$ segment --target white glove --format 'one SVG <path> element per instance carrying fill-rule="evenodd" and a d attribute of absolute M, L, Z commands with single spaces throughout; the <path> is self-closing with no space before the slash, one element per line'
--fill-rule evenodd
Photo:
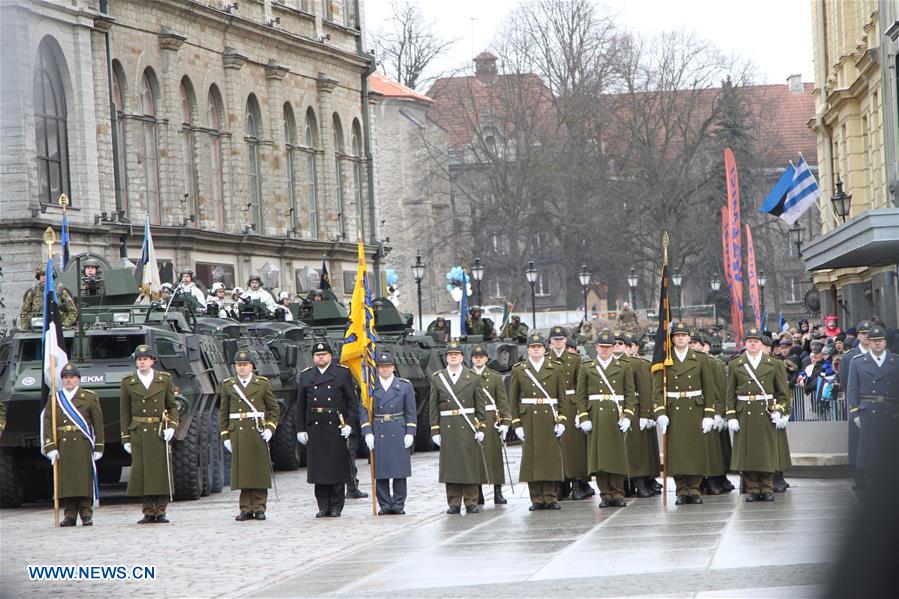
<path fill-rule="evenodd" d="M 782 417 L 781 412 L 777 411 L 776 411 L 772 413 L 771 414 L 770 418 L 772 423 L 776 426 L 778 425 L 781 418 Z"/>
<path fill-rule="evenodd" d="M 475 434 L 475 439 L 478 444 L 483 443 L 484 439 L 485 436 L 483 431 L 477 431 Z"/>
<path fill-rule="evenodd" d="M 133 453 L 132 452 L 132 447 L 131 443 L 124 443 L 123 447 L 125 451 L 129 454 Z"/>
<path fill-rule="evenodd" d="M 650 429 L 654 429 L 656 426 L 656 421 L 653 419 L 648 419 L 647 428 Z"/>
<path fill-rule="evenodd" d="M 297 435 L 297 439 L 301 444 L 306 445 L 308 442 L 308 432 L 298 432 Z"/>
<path fill-rule="evenodd" d="M 353 428 L 349 425 L 345 425 L 341 427 L 340 428 L 340 433 L 343 438 L 347 438 L 351 433 Z"/>
<path fill-rule="evenodd" d="M 267 428 L 266 428 L 262 431 L 261 435 L 262 439 L 267 443 L 270 441 L 273 435 L 271 429 Z"/>
<path fill-rule="evenodd" d="M 670 422 L 668 417 L 665 415 L 661 415 L 656 419 L 656 423 L 662 435 L 665 435 Z"/>
<path fill-rule="evenodd" d="M 593 425 L 592 426 L 592 421 L 587 420 L 580 424 L 580 428 L 584 433 L 588 433 L 592 431 Z"/>
<path fill-rule="evenodd" d="M 554 428 L 554 431 L 557 438 L 562 436 L 564 434 L 565 430 L 565 425 L 561 423 L 557 423 Z"/>
<path fill-rule="evenodd" d="M 707 417 L 702 419 L 701 427 L 703 434 L 708 434 L 713 428 L 715 423 L 714 418 L 709 418 Z"/>
<path fill-rule="evenodd" d="M 371 450 L 374 448 L 375 440 L 373 433 L 369 433 L 365 435 L 365 443 L 369 450 Z"/>
<path fill-rule="evenodd" d="M 722 416 L 716 414 L 714 417 L 714 429 L 720 432 L 724 430 L 725 426 L 725 422 Z"/>
<path fill-rule="evenodd" d="M 574 421 L 574 426 L 576 429 L 580 429 L 581 426 L 580 421 L 579 423 L 576 417 Z"/>
<path fill-rule="evenodd" d="M 639 428 L 641 431 L 645 431 L 650 426 L 649 424 L 650 420 L 646 418 L 641 417 L 639 420 Z"/>
<path fill-rule="evenodd" d="M 51 462 L 51 466 L 55 464 L 58 460 L 59 458 L 59 454 L 58 450 L 52 450 L 46 454 L 46 458 Z"/>
<path fill-rule="evenodd" d="M 524 441 L 525 439 L 525 435 L 523 427 L 516 427 L 514 431 L 519 440 Z"/>
<path fill-rule="evenodd" d="M 729 431 L 734 432 L 738 432 L 740 431 L 740 427 L 739 422 L 737 419 L 729 419 L 727 422 L 728 427 Z"/>
<path fill-rule="evenodd" d="M 410 434 L 406 434 L 404 437 L 404 446 L 407 450 L 408 449 L 412 447 L 414 441 L 414 437 Z"/>
<path fill-rule="evenodd" d="M 619 429 L 624 433 L 628 431 L 631 427 L 631 420 L 625 417 L 619 418 L 618 425 Z"/>
<path fill-rule="evenodd" d="M 175 432 L 174 428 L 167 427 L 164 431 L 163 434 L 165 443 L 166 442 L 170 442 L 174 436 Z"/>
<path fill-rule="evenodd" d="M 501 437 L 505 438 L 506 434 L 507 434 L 509 429 L 509 425 L 502 424 L 500 425 L 496 425 L 496 429 Z"/>
<path fill-rule="evenodd" d="M 232 453 L 232 443 L 230 439 L 227 439 L 223 441 L 224 448 L 230 453 Z"/>
<path fill-rule="evenodd" d="M 856 416 L 852 418 L 854 424 L 860 429 L 861 429 L 861 426 L 860 417 Z"/>
<path fill-rule="evenodd" d="M 103 453 L 101 452 L 93 452 L 92 455 L 93 461 L 97 461 L 102 458 Z"/>
<path fill-rule="evenodd" d="M 439 447 L 441 443 L 441 436 L 442 435 L 438 434 L 432 436 L 432 440 L 436 446 L 437 445 Z"/>
<path fill-rule="evenodd" d="M 782 415 L 776 426 L 777 429 L 785 429 L 789 420 L 789 415 Z"/>

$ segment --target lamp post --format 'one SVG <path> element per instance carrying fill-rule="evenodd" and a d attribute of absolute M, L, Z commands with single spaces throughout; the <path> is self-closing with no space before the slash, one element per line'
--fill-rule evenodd
<path fill-rule="evenodd" d="M 766 275 L 763 270 L 759 270 L 757 282 L 758 282 L 760 301 L 760 311 L 762 330 L 767 330 L 767 318 L 765 312 L 765 302 L 764 291 L 767 281 Z"/>
<path fill-rule="evenodd" d="M 842 220 L 844 224 L 851 208 L 851 194 L 846 194 L 843 190 L 843 183 L 838 177 L 835 184 L 837 191 L 832 197 L 831 200 L 836 213 Z"/>
<path fill-rule="evenodd" d="M 795 246 L 797 251 L 798 257 L 802 257 L 801 247 L 804 237 L 805 228 L 797 220 L 789 230 L 790 239 Z"/>
<path fill-rule="evenodd" d="M 627 280 L 629 287 L 630 302 L 632 310 L 636 310 L 635 297 L 635 291 L 639 281 L 638 275 L 636 269 L 632 267 L 629 271 L 627 278 Z"/>
<path fill-rule="evenodd" d="M 578 275 L 579 281 L 582 287 L 584 304 L 584 321 L 588 321 L 588 292 L 591 279 L 591 273 L 588 269 L 586 264 L 583 264 L 580 272 Z"/>
<path fill-rule="evenodd" d="M 535 267 L 533 261 L 528 261 L 528 267 L 525 272 L 526 278 L 530 286 L 531 292 L 532 314 L 532 329 L 536 330 L 536 312 L 535 301 L 536 297 L 535 290 L 535 286 L 538 276 L 538 272 Z"/>
<path fill-rule="evenodd" d="M 478 305 L 482 307 L 481 285 L 481 281 L 483 277 L 484 270 L 479 257 L 474 260 L 474 263 L 471 269 L 471 274 L 476 283 L 476 289 Z"/>
<path fill-rule="evenodd" d="M 416 257 L 416 262 L 412 266 L 413 275 L 415 279 L 417 287 L 418 310 L 420 330 L 424 331 L 422 312 L 422 297 L 421 284 L 424 274 L 425 266 L 419 253 Z"/>
<path fill-rule="evenodd" d="M 672 281 L 673 285 L 677 288 L 678 302 L 678 320 L 683 320 L 682 292 L 681 287 L 683 280 L 683 276 L 680 271 L 680 269 L 676 267 L 672 276 Z"/>
<path fill-rule="evenodd" d="M 719 330 L 719 324 L 717 306 L 718 293 L 720 289 L 721 285 L 721 281 L 717 273 L 713 275 L 713 276 L 710 282 L 711 289 L 713 293 L 713 299 L 715 318 L 715 325 L 716 331 Z"/>

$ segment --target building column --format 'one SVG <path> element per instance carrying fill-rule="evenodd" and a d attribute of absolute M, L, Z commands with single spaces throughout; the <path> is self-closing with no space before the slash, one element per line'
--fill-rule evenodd
<path fill-rule="evenodd" d="M 268 200 L 264 205 L 265 235 L 285 236 L 291 222 L 287 178 L 285 123 L 283 113 L 283 96 L 279 92 L 282 87 L 281 83 L 289 72 L 288 68 L 271 59 L 266 66 L 266 87 L 272 145 L 270 147 L 270 158 L 264 162 L 269 168 L 266 176 L 263 180 L 263 193 Z"/>
<path fill-rule="evenodd" d="M 319 122 L 320 145 L 323 151 L 321 166 L 319 217 L 320 238 L 326 240 L 333 240 L 339 231 L 338 218 L 339 209 L 337 196 L 335 154 L 333 123 L 332 92 L 339 82 L 323 73 L 319 73 L 317 78 Z"/>
<path fill-rule="evenodd" d="M 223 65 L 225 70 L 224 111 L 220 118 L 222 128 L 234 124 L 234 130 L 230 131 L 231 135 L 227 140 L 222 139 L 223 178 L 225 182 L 223 186 L 224 214 L 224 232 L 241 233 L 249 222 L 247 205 L 249 201 L 246 172 L 246 148 L 243 142 L 244 132 L 244 109 L 246 100 L 238 97 L 240 71 L 248 59 L 232 48 L 226 47 L 223 53 Z"/>
<path fill-rule="evenodd" d="M 160 219 L 161 225 L 180 226 L 186 214 L 182 175 L 182 166 L 185 160 L 178 138 L 181 127 L 180 94 L 180 80 L 176 77 L 180 70 L 180 59 L 178 52 L 186 37 L 169 30 L 163 26 L 158 33 L 158 41 L 161 52 L 161 73 L 158 73 L 160 89 L 161 106 L 157 106 L 157 123 Z"/>

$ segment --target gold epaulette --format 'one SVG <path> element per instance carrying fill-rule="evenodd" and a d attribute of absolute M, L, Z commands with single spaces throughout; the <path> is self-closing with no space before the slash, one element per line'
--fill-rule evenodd
<path fill-rule="evenodd" d="M 270 380 L 266 377 L 261 375 L 256 375 L 257 378 L 262 380 L 266 381 Z"/>

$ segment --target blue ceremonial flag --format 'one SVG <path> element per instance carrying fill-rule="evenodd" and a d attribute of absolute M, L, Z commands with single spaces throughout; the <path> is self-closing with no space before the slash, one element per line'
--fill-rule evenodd
<path fill-rule="evenodd" d="M 331 289 L 330 279 L 327 267 L 326 261 L 326 257 L 323 253 L 321 270 L 319 287 L 322 291 L 326 290 Z"/>
<path fill-rule="evenodd" d="M 70 260 L 70 238 L 67 214 L 64 212 L 63 216 L 61 237 L 62 253 L 62 267 L 64 271 L 66 269 Z"/>
<path fill-rule="evenodd" d="M 788 224 L 793 225 L 804 212 L 818 200 L 821 194 L 817 183 L 804 158 L 800 154 L 800 159 L 797 166 L 790 165 L 766 197 L 758 211 L 768 213 L 779 218 Z"/>
<path fill-rule="evenodd" d="M 783 314 L 780 312 L 778 323 L 778 331 L 781 332 L 788 330 L 789 326 Z"/>

